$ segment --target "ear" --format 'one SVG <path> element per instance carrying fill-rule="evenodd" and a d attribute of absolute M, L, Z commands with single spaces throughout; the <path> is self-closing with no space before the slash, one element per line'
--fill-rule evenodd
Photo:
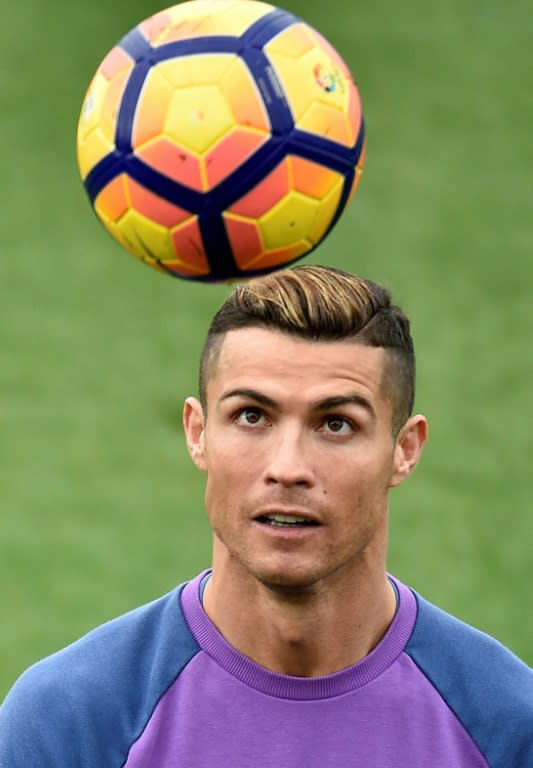
<path fill-rule="evenodd" d="M 426 418 L 421 415 L 417 415 L 408 419 L 401 429 L 396 441 L 394 452 L 393 464 L 393 468 L 389 484 L 389 487 L 395 487 L 405 480 L 414 470 L 420 458 L 428 433 L 428 424 Z"/>
<path fill-rule="evenodd" d="M 183 411 L 183 423 L 188 451 L 195 465 L 202 471 L 207 471 L 207 466 L 205 452 L 205 420 L 202 405 L 196 398 L 190 397 L 185 400 Z"/>

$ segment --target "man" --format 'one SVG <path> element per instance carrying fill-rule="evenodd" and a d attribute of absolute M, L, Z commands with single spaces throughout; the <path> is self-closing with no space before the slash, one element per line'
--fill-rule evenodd
<path fill-rule="evenodd" d="M 383 287 L 335 269 L 307 266 L 265 276 L 236 289 L 215 316 L 201 357 L 200 400 L 186 399 L 183 423 L 191 458 L 207 477 L 206 506 L 214 537 L 212 568 L 155 602 L 107 624 L 26 672 L 14 687 L 0 711 L 0 768 L 407 768 L 531 768 L 533 764 L 533 672 L 501 645 L 436 608 L 386 573 L 388 491 L 403 482 L 416 467 L 428 432 L 425 417 L 412 414 L 414 394 L 414 355 L 408 320 Z"/>

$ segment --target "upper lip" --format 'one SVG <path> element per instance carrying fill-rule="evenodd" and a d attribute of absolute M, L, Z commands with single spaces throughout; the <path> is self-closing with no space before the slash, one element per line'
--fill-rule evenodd
<path fill-rule="evenodd" d="M 317 524 L 321 524 L 320 518 L 314 513 L 305 508 L 291 506 L 277 505 L 272 505 L 267 507 L 262 508 L 259 512 L 254 515 L 254 519 L 256 520 L 262 517 L 276 515 L 292 516 L 296 517 L 305 518 L 312 521 Z"/>

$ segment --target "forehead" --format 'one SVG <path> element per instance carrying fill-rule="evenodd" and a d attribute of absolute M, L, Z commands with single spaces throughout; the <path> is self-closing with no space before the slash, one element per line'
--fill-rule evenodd
<path fill-rule="evenodd" d="M 273 394 L 289 390 L 300 395 L 318 396 L 327 395 L 336 389 L 335 394 L 354 389 L 375 400 L 381 396 L 385 356 L 385 351 L 381 348 L 371 347 L 350 339 L 335 341 L 322 341 L 309 340 L 265 328 L 245 328 L 229 331 L 223 338 L 216 361 L 207 384 L 207 396 L 219 399 L 226 390 L 241 387 L 251 387 L 271 390 Z"/>

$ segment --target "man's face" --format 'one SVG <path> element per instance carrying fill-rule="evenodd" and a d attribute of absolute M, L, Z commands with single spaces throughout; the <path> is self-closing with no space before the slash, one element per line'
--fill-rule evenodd
<path fill-rule="evenodd" d="M 193 461 L 207 473 L 206 508 L 215 537 L 215 557 L 223 557 L 228 564 L 270 586 L 306 588 L 358 568 L 370 557 L 384 562 L 387 528 L 388 491 L 413 469 L 415 458 L 406 469 L 401 433 L 396 441 L 391 434 L 391 406 L 381 391 L 385 350 L 362 345 L 350 340 L 327 342 L 308 341 L 263 328 L 247 328 L 226 333 L 218 360 L 207 384 L 207 419 L 196 400 L 188 399 L 183 417 Z"/>

